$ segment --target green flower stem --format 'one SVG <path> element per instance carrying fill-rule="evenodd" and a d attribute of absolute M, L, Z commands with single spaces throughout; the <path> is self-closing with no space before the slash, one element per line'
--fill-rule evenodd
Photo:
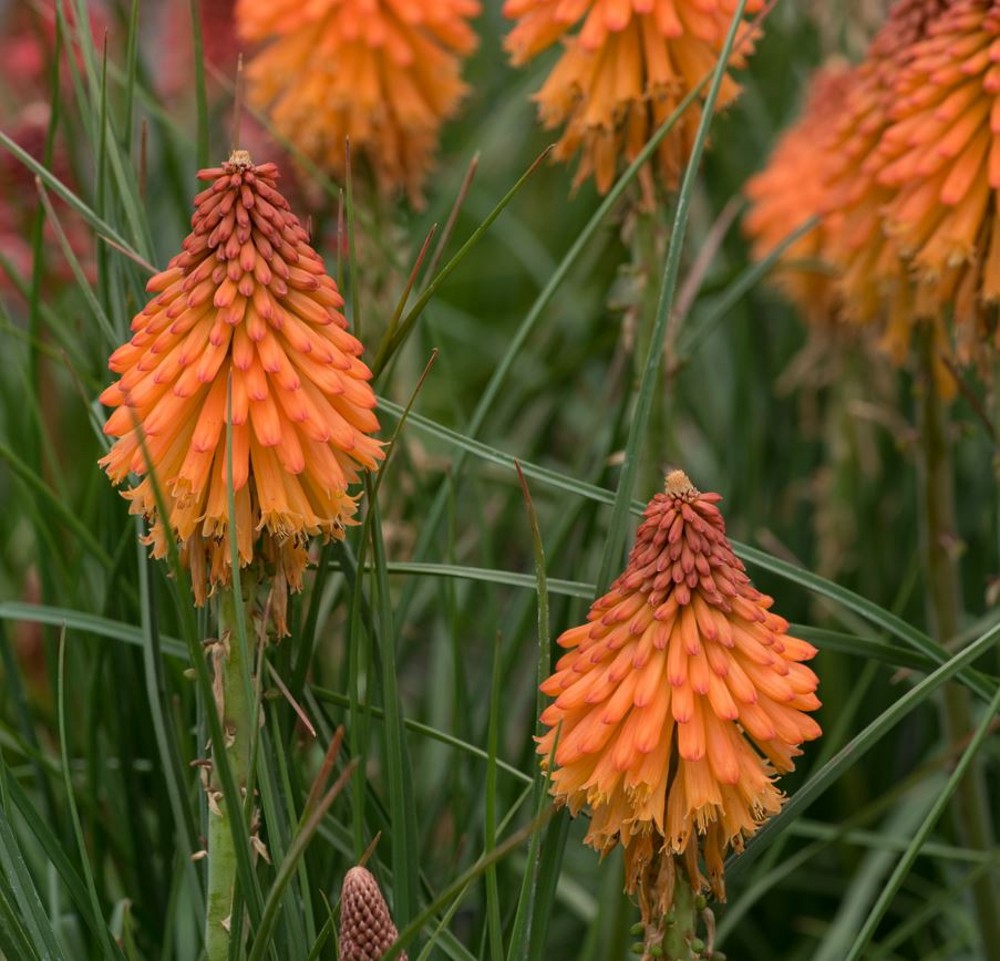
<path fill-rule="evenodd" d="M 932 637 L 943 645 L 959 635 L 963 617 L 957 546 L 958 542 L 948 412 L 934 375 L 934 346 L 930 330 L 923 330 L 919 344 L 919 371 L 917 404 L 919 443 L 919 507 L 922 562 L 926 580 L 928 625 Z M 990 817 L 981 758 L 975 760 L 958 787 L 952 809 L 957 834 L 962 846 L 981 853 L 993 850 L 993 828 Z M 985 872 L 971 887 L 982 942 L 983 956 L 988 961 L 1000 961 L 1000 893 L 995 872 Z M 955 747 L 971 734 L 975 727 L 968 689 L 958 683 L 945 685 L 941 705 L 941 718 L 946 744 Z"/>
<path fill-rule="evenodd" d="M 241 796 L 227 805 L 218 774 L 214 766 L 209 780 L 208 829 L 208 868 L 206 922 L 206 961 L 228 961 L 235 882 L 237 875 L 237 858 L 233 833 L 228 818 L 232 811 L 243 811 L 248 780 L 254 718 L 254 706 L 248 695 L 243 673 L 253 666 L 244 665 L 238 635 L 236 598 L 232 586 L 219 590 L 218 611 L 219 642 L 210 648 L 214 675 L 215 700 L 225 741 L 223 746 L 234 781 Z M 253 590 L 244 571 L 246 637 L 253 637 L 250 613 Z M 212 758 L 218 758 L 219 745 L 212 744 Z"/>
<path fill-rule="evenodd" d="M 698 961 L 702 956 L 696 937 L 698 917 L 695 902 L 695 896 L 683 872 L 678 871 L 672 907 L 668 916 L 661 945 L 663 961 Z"/>

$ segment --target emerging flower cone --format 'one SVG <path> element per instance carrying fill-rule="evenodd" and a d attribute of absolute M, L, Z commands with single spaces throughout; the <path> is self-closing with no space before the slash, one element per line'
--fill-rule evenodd
<path fill-rule="evenodd" d="M 355 498 L 346 492 L 363 467 L 374 471 L 383 455 L 380 442 L 367 435 L 379 428 L 369 370 L 360 359 L 362 344 L 347 331 L 340 294 L 276 186 L 278 171 L 274 164 L 254 165 L 245 151 L 236 151 L 224 166 L 199 172 L 199 178 L 212 184 L 196 197 L 191 233 L 166 270 L 151 279 L 146 288 L 157 295 L 132 321 L 133 338 L 112 354 L 108 365 L 121 378 L 103 392 L 101 402 L 116 409 L 104 430 L 118 439 L 101 463 L 113 481 L 121 484 L 131 472 L 143 478 L 124 494 L 132 501 L 131 510 L 153 520 L 149 541 L 157 558 L 167 554 L 169 527 L 191 572 L 196 601 L 203 604 L 208 590 L 231 581 L 229 529 L 235 523 L 240 567 L 262 557 L 280 584 L 300 589 L 310 536 L 342 537 L 356 510 Z M 283 590 L 276 600 L 278 629 L 283 631 Z M 154 477 L 168 516 L 159 515 Z M 227 468 L 230 409 L 232 477 Z M 234 489 L 235 517 L 230 517 L 229 488 Z"/>
<path fill-rule="evenodd" d="M 659 126 L 674 112 L 683 98 L 713 70 L 736 8 L 735 0 L 584 0 L 570 4 L 560 0 L 505 0 L 503 14 L 518 21 L 505 43 L 515 65 L 521 65 L 561 39 L 566 49 L 536 97 L 542 124 L 548 129 L 566 125 L 553 156 L 566 161 L 580 150 L 582 154 L 575 181 L 577 186 L 593 174 L 599 192 L 607 192 L 620 168 L 634 160 Z M 686 111 L 656 151 L 657 166 L 665 187 L 673 188 L 689 155 L 700 118 L 700 109 L 694 105 Z M 720 109 L 737 97 L 738 85 L 727 76 L 716 104 Z M 639 178 L 645 203 L 653 202 L 653 177 L 647 168 Z M 762 0 L 749 0 L 746 12 L 760 10 Z M 732 64 L 739 67 L 743 57 L 737 54 Z M 582 20 L 578 34 L 568 34 Z"/>
<path fill-rule="evenodd" d="M 159 89 L 167 98 L 179 98 L 188 92 L 195 71 L 193 34 L 190 6 L 182 3 L 164 4 L 159 25 L 165 39 L 163 54 L 158 59 Z M 230 78 L 235 75 L 241 45 L 236 34 L 234 15 L 235 0 L 201 0 L 198 7 L 202 54 L 206 71 L 206 82 L 211 93 L 216 95 L 220 93 L 216 73 Z"/>
<path fill-rule="evenodd" d="M 374 876 L 364 866 L 357 866 L 350 869 L 345 876 L 341 896 L 341 918 L 339 934 L 339 961 L 380 961 L 385 953 L 398 938 L 398 932 Z M 405 950 L 398 955 L 400 961 L 408 961 Z"/>
<path fill-rule="evenodd" d="M 811 217 L 820 218 L 816 226 L 789 245 L 779 257 L 775 270 L 776 283 L 810 322 L 820 326 L 834 323 L 838 313 L 836 288 L 832 268 L 823 264 L 830 235 L 835 235 L 841 225 L 836 211 L 827 211 L 827 187 L 822 172 L 829 167 L 832 159 L 824 146 L 831 115 L 835 115 L 852 83 L 854 72 L 846 63 L 837 61 L 822 68 L 813 76 L 801 118 L 779 139 L 765 169 L 746 182 L 745 193 L 752 204 L 744 220 L 744 231 L 751 238 L 753 259 L 763 260 Z"/>
<path fill-rule="evenodd" d="M 402 187 L 417 204 L 442 122 L 456 110 L 467 89 L 460 77 L 462 56 L 472 53 L 477 41 L 468 21 L 480 12 L 479 0 L 282 0 L 236 0 L 237 27 L 247 41 L 268 43 L 247 65 L 250 101 L 267 110 L 280 133 L 338 179 L 345 174 L 345 141 L 365 157 L 383 194 L 392 195 Z"/>
<path fill-rule="evenodd" d="M 564 632 L 557 642 L 568 650 L 541 689 L 555 699 L 540 719 L 552 729 L 540 739 L 537 752 L 547 760 L 554 750 L 553 794 L 575 814 L 587 806 L 592 814 L 586 841 L 603 854 L 620 842 L 625 850 L 627 891 L 638 893 L 645 921 L 662 916 L 672 907 L 675 863 L 681 862 L 695 892 L 709 885 L 717 897 L 724 898 L 723 860 L 729 850 L 742 851 L 744 840 L 781 807 L 782 796 L 773 783 L 773 773 L 790 771 L 801 744 L 820 735 L 819 725 L 804 712 L 818 708 L 816 675 L 801 663 L 815 655 L 813 646 L 787 634 L 787 621 L 769 611 L 773 599 L 754 590 L 727 540 L 716 494 L 697 492 L 683 472 L 673 471 L 647 508 L 625 571 L 591 608 L 587 623 Z"/>

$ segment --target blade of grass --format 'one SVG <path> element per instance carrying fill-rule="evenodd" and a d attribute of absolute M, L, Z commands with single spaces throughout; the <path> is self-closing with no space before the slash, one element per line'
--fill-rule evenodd
<path fill-rule="evenodd" d="M 485 785 L 484 838 L 484 855 L 488 856 L 496 847 L 497 757 L 499 730 L 499 712 L 501 693 L 501 678 L 500 661 L 501 641 L 498 633 L 494 644 L 492 676 L 490 694 L 487 742 L 487 764 Z M 491 961 L 503 961 L 502 919 L 500 913 L 500 900 L 495 861 L 487 866 L 484 874 L 486 889 L 486 923 Z"/>
<path fill-rule="evenodd" d="M 902 922 L 896 925 L 895 929 L 885 937 L 866 954 L 867 961 L 888 961 L 899 957 L 895 950 L 917 932 L 928 929 L 936 917 L 946 911 L 947 907 L 961 903 L 966 893 L 980 876 L 995 868 L 988 864 L 983 864 L 961 876 L 957 883 L 942 891 L 939 897 L 929 899 Z M 967 946 L 967 940 L 963 938 L 963 946 Z M 959 956 L 956 950 L 952 957 Z"/>
<path fill-rule="evenodd" d="M 460 212 L 468 196 L 471 185 L 479 166 L 480 154 L 477 150 L 473 155 L 466 170 L 433 254 L 428 266 L 426 276 L 432 278 L 436 275 L 438 265 L 451 237 Z"/>
<path fill-rule="evenodd" d="M 772 842 L 849 767 L 856 763 L 887 733 L 906 716 L 925 701 L 944 683 L 957 675 L 966 666 L 991 649 L 1000 637 L 1000 625 L 983 635 L 904 694 L 854 738 L 804 784 L 786 803 L 780 813 L 763 825 L 748 842 L 743 854 L 730 858 L 726 866 L 727 877 L 739 877 Z M 990 693 L 995 697 L 995 690 Z"/>
<path fill-rule="evenodd" d="M 125 94 L 123 106 L 124 122 L 123 141 L 127 149 L 131 150 L 134 131 L 136 88 L 136 79 L 138 68 L 139 40 L 139 0 L 132 0 L 129 10 L 128 19 L 125 64 Z"/>
<path fill-rule="evenodd" d="M 408 924 L 400 931 L 398 939 L 384 955 L 382 961 L 394 961 L 405 948 L 409 946 L 422 929 L 454 898 L 471 887 L 470 883 L 483 874 L 489 865 L 498 861 L 520 845 L 534 831 L 538 830 L 539 824 L 533 821 L 498 845 L 487 855 L 480 856 L 470 867 L 460 874 L 428 905 Z"/>
<path fill-rule="evenodd" d="M 545 953 L 547 932 L 554 908 L 561 871 L 563 855 L 569 834 L 570 818 L 566 809 L 559 809 L 551 818 L 542 843 L 542 853 L 537 873 L 536 891 L 530 927 L 527 961 L 541 961 Z"/>
<path fill-rule="evenodd" d="M 100 921 L 96 926 L 102 957 L 120 960 L 123 956 L 119 947 L 113 945 L 103 914 L 97 889 L 88 854 L 71 779 L 68 751 L 68 737 L 66 721 L 66 705 L 67 701 L 65 672 L 66 634 L 64 629 L 59 637 L 58 656 L 57 694 L 59 745 L 62 772 L 68 812 L 73 831 L 93 918 Z"/>
<path fill-rule="evenodd" d="M 473 567 L 452 564 L 430 563 L 390 562 L 387 566 L 388 573 L 392 575 L 408 575 L 454 578 L 534 590 L 538 588 L 538 574 L 525 574 L 491 568 Z M 555 579 L 545 579 L 548 591 L 555 594 L 586 599 L 593 598 L 593 584 L 584 582 Z"/>
<path fill-rule="evenodd" d="M 23 928 L 21 911 L 12 904 L 5 884 L 0 883 L 0 950 L 8 957 L 26 961 L 51 961 L 51 954 L 41 955 L 29 941 L 27 933 Z M 2 812 L 0 812 L 0 820 L 2 820 Z M 0 837 L 0 844 L 4 843 Z M 5 880 L 0 877 L 0 882 Z"/>
<path fill-rule="evenodd" d="M 483 760 L 488 760 L 488 754 L 484 749 L 431 726 L 409 718 L 404 718 L 403 723 L 408 730 L 457 749 Z M 321 687 L 313 686 L 309 689 L 321 701 L 346 709 L 350 707 L 350 698 L 346 695 Z M 496 766 L 518 780 L 532 784 L 532 778 L 514 766 L 497 758 Z M 360 709 L 374 718 L 384 720 L 386 711 L 376 706 L 364 706 Z"/>
<path fill-rule="evenodd" d="M 41 958 L 45 961 L 61 961 L 61 953 L 55 941 L 54 934 L 7 815 L 10 808 L 8 800 L 8 768 L 0 756 L 0 850 L 0 891 L 4 907 L 9 914 L 8 920 L 16 923 L 4 926 L 20 952 L 11 957 L 30 957 Z M 10 896 L 15 901 L 16 908 L 10 902 Z"/>
<path fill-rule="evenodd" d="M 187 798 L 189 791 L 175 729 L 168 719 L 169 692 L 163 668 L 161 639 L 158 631 L 157 612 L 153 583 L 149 575 L 152 562 L 147 556 L 142 541 L 141 521 L 136 520 L 140 600 L 141 630 L 144 674 L 148 706 L 153 725 L 154 740 L 159 750 L 162 774 L 180 843 L 179 847 L 185 861 L 185 870 L 194 900 L 203 910 L 204 894 L 192 857 L 200 845 L 195 817 Z"/>
<path fill-rule="evenodd" d="M 686 325 L 678 336 L 677 349 L 678 363 L 682 364 L 693 355 L 720 323 L 730 315 L 733 309 L 761 280 L 781 258 L 784 252 L 815 227 L 819 219 L 813 216 L 791 232 L 763 258 L 747 267 L 712 305 L 710 310 L 696 323 Z"/>
<path fill-rule="evenodd" d="M 735 553 L 745 562 L 775 574 L 812 592 L 842 605 L 931 659 L 936 664 L 946 664 L 950 654 L 924 633 L 891 612 L 862 596 L 827 579 L 736 540 L 731 540 Z M 414 412 L 408 416 L 411 424 L 423 431 L 463 450 L 474 454 L 485 462 L 511 469 L 516 461 L 514 457 L 443 426 Z M 539 480 L 555 489 L 583 497 L 602 504 L 614 504 L 615 495 L 604 489 L 517 458 L 525 476 Z M 989 701 L 993 692 L 991 687 L 981 676 L 965 670 L 958 677 L 983 700 Z M 379 397 L 379 409 L 394 416 L 400 406 Z M 646 504 L 631 500 L 630 508 L 633 515 L 640 516 Z"/>
<path fill-rule="evenodd" d="M 348 727 L 350 732 L 352 754 L 359 759 L 358 776 L 352 780 L 352 824 L 354 847 L 354 859 L 358 860 L 367 846 L 365 834 L 365 775 L 369 746 L 369 732 L 368 717 L 370 710 L 368 699 L 372 687 L 369 676 L 371 663 L 370 619 L 363 588 L 363 579 L 358 574 L 354 560 L 345 541 L 337 540 L 334 544 L 335 552 L 339 555 L 350 586 L 349 627 L 347 636 L 348 654 Z M 363 556 L 368 540 L 362 537 L 360 548 Z M 364 678 L 364 703 L 361 696 L 362 678 Z"/>
<path fill-rule="evenodd" d="M 676 290 L 690 209 L 702 156 L 718 98 L 738 32 L 743 20 L 747 0 L 737 0 L 727 34 L 722 46 L 703 106 L 698 128 L 679 190 L 652 332 L 637 395 L 635 408 L 626 443 L 619 482 L 597 580 L 597 594 L 604 593 L 621 564 L 621 555 L 627 532 L 628 516 L 637 477 L 640 447 L 645 443 L 655 390 L 662 377 L 663 348 Z"/>
<path fill-rule="evenodd" d="M 878 846 L 864 852 L 864 856 L 852 873 L 850 886 L 844 891 L 836 911 L 830 919 L 821 942 L 816 948 L 811 961 L 847 961 L 846 953 L 854 932 L 871 910 L 878 891 L 884 885 L 894 859 L 893 852 L 885 847 Z M 933 800 L 932 793 L 938 785 L 932 781 L 922 785 L 890 810 L 879 827 L 889 841 L 908 837 L 926 814 Z"/>
<path fill-rule="evenodd" d="M 395 334 L 407 302 L 413 289 L 422 264 L 426 256 L 437 229 L 437 224 L 432 224 L 417 255 L 403 290 L 400 295 L 383 337 L 383 342 L 390 341 Z"/>
<path fill-rule="evenodd" d="M 272 863 L 283 863 L 293 839 L 294 829 L 300 818 L 296 811 L 296 799 L 301 796 L 297 783 L 293 784 L 293 769 L 294 755 L 286 749 L 281 730 L 279 704 L 271 701 L 268 711 L 270 738 L 262 735 L 261 742 L 267 757 L 274 757 L 274 764 L 262 764 L 258 776 L 264 821 L 268 827 L 267 844 Z M 311 878 L 304 856 L 296 868 L 297 888 L 290 896 L 294 909 L 284 913 L 284 936 L 281 948 L 284 955 L 299 958 L 309 955 L 308 945 L 315 942 L 317 935 L 311 892 L 318 886 Z M 328 777 L 324 774 L 323 781 L 325 787 Z M 303 807 L 303 815 L 310 812 Z M 275 772 L 280 781 L 275 782 Z"/>
<path fill-rule="evenodd" d="M 515 462 L 528 520 L 532 543 L 535 568 L 535 588 L 538 600 L 537 627 L 537 663 L 536 667 L 535 732 L 539 733 L 540 725 L 538 721 L 544 702 L 540 686 L 551 671 L 549 613 L 549 590 L 554 584 L 547 579 L 544 549 L 537 515 L 527 482 L 519 464 Z M 513 961 L 527 956 L 529 938 L 534 922 L 534 909 L 541 868 L 541 831 L 532 834 L 509 943 L 507 961 Z M 532 794 L 536 819 L 540 818 L 547 802 L 548 775 L 536 765 L 532 782 Z M 588 592 L 582 596 L 593 596 Z"/>
<path fill-rule="evenodd" d="M 419 844 L 409 753 L 407 749 L 397 677 L 392 603 L 388 585 L 385 554 L 378 501 L 371 496 L 373 484 L 371 477 L 367 475 L 365 482 L 369 492 L 369 511 L 372 521 L 370 533 L 373 553 L 374 585 L 377 603 L 383 695 L 385 712 L 386 766 L 392 826 L 393 900 L 394 915 L 403 925 L 415 914 L 417 905 Z"/>
<path fill-rule="evenodd" d="M 100 147 L 100 169 L 98 183 L 98 191 L 123 214 L 131 232 L 133 241 L 143 258 L 151 258 L 153 249 L 152 236 L 139 192 L 136 171 L 131 158 L 131 142 L 119 136 L 115 117 L 109 108 L 108 78 L 109 74 L 108 37 L 105 33 L 101 51 L 101 71 L 97 87 L 95 53 L 86 0 L 76 0 L 77 34 L 91 90 L 98 94 L 92 101 L 101 104 L 97 119 Z M 131 118 L 126 116 L 124 126 L 130 128 Z M 114 182 L 109 182 L 107 176 L 108 167 Z M 88 100 L 84 99 L 82 108 L 87 109 Z M 105 214 L 105 209 L 102 204 L 98 209 Z"/>
<path fill-rule="evenodd" d="M 200 0 L 190 0 L 189 7 L 191 22 L 194 71 L 194 87 L 196 106 L 197 128 L 197 162 L 199 168 L 208 168 L 210 161 L 209 137 L 210 133 L 204 51 L 204 40 L 202 32 L 202 21 L 200 11 Z"/>
<path fill-rule="evenodd" d="M 41 792 L 43 800 L 42 808 L 48 821 L 55 823 L 57 819 L 55 798 L 49 778 L 41 759 L 42 750 L 37 729 L 32 716 L 24 681 L 18 668 L 8 630 L 5 624 L 0 633 L 0 657 L 9 701 L 13 706 L 21 739 L 32 753 L 30 760 L 35 778 L 36 789 Z M 17 781 L 12 784 L 17 788 Z"/>
<path fill-rule="evenodd" d="M 903 854 L 908 850 L 910 840 L 887 837 L 881 831 L 851 830 L 843 831 L 838 827 L 800 817 L 789 829 L 790 834 L 815 840 L 836 840 L 841 843 L 864 848 L 883 849 Z M 1000 851 L 985 852 L 938 842 L 927 842 L 921 848 L 920 855 L 930 858 L 984 866 L 1000 866 Z"/>
<path fill-rule="evenodd" d="M 373 376 L 377 378 L 392 356 L 405 340 L 422 312 L 446 278 L 456 269 L 468 253 L 479 241 L 492 224 L 520 191 L 524 185 L 536 171 L 552 148 L 549 147 L 535 160 L 501 199 L 486 218 L 480 223 L 455 255 L 449 260 L 426 286 L 399 325 L 394 335 L 381 343 L 372 366 Z"/>
<path fill-rule="evenodd" d="M 474 441 L 483 428 L 516 361 L 541 319 L 546 309 L 584 251 L 637 175 L 679 120 L 700 95 L 713 74 L 706 74 L 679 103 L 674 111 L 653 134 L 609 191 L 568 250 L 529 310 L 488 382 L 466 427 L 465 433 L 469 441 Z M 426 518 L 412 556 L 418 560 L 425 556 L 432 538 L 439 527 L 447 498 L 448 484 L 440 487 Z M 457 483 L 465 462 L 465 453 L 460 453 L 453 464 L 448 483 Z M 405 615 L 409 600 L 405 595 L 400 602 L 401 616 Z M 464 247 L 449 264 L 465 253 Z M 430 295 L 433 291 L 429 287 L 425 294 Z"/>
<path fill-rule="evenodd" d="M 141 265 L 151 274 L 156 273 L 157 269 L 109 224 L 89 207 L 71 190 L 67 187 L 38 161 L 25 151 L 4 132 L 0 130 L 0 144 L 44 183 L 46 187 L 58 196 L 93 228 L 98 236 L 110 242 L 127 253 L 130 259 Z"/>
<path fill-rule="evenodd" d="M 95 295 L 90 284 L 55 211 L 48 197 L 41 179 L 36 176 L 35 181 L 42 208 L 56 232 L 62 253 L 70 267 L 79 288 L 98 323 L 100 329 L 104 335 L 105 343 L 109 350 L 117 346 L 118 338 L 111 321 Z"/>
<path fill-rule="evenodd" d="M 44 239 L 45 210 L 38 208 L 31 226 L 32 265 L 30 290 L 28 300 L 28 331 L 31 342 L 36 343 L 41 340 L 40 309 L 42 288 L 46 261 Z M 63 43 L 62 27 L 57 20 L 54 38 L 54 45 L 49 72 L 50 112 L 43 149 L 42 162 L 46 168 L 51 168 L 56 134 L 60 115 L 61 99 L 59 95 L 60 67 Z M 33 396 L 40 401 L 40 358 L 36 349 L 32 348 L 29 358 L 28 374 Z M 29 460 L 37 465 L 35 459 L 29 455 Z"/>
<path fill-rule="evenodd" d="M 98 559 L 105 568 L 112 568 L 112 560 L 84 523 L 50 487 L 11 449 L 0 440 L 0 458 L 6 461 L 13 471 L 40 499 L 47 507 L 75 536 L 81 545 Z"/>
<path fill-rule="evenodd" d="M 352 760 L 347 765 L 331 789 L 327 792 L 296 833 L 288 852 L 281 864 L 269 891 L 260 923 L 248 956 L 248 961 L 262 961 L 265 952 L 271 944 L 271 934 L 274 928 L 283 896 L 295 873 L 309 843 L 333 802 L 338 797 L 356 767 L 356 761 Z"/>
<path fill-rule="evenodd" d="M 36 623 L 71 629 L 140 647 L 145 643 L 144 635 L 141 629 L 109 618 L 71 609 L 17 602 L 0 602 L 0 619 L 18 622 Z M 183 643 L 177 639 L 162 637 L 161 642 L 164 654 L 182 660 L 187 659 L 188 652 Z"/>
<path fill-rule="evenodd" d="M 843 961 L 858 961 L 862 956 L 880 921 L 892 903 L 909 871 L 925 844 L 930 834 L 947 807 L 959 784 L 985 740 L 1000 709 L 1000 686 L 998 686 L 991 703 L 977 727 L 973 736 L 955 767 L 889 878 L 883 887 L 876 902 L 866 914 L 861 928 Z"/>
<path fill-rule="evenodd" d="M 350 286 L 350 320 L 355 336 L 360 340 L 362 336 L 362 327 L 359 297 L 359 275 L 357 267 L 355 213 L 355 207 L 353 187 L 352 162 L 349 137 L 344 143 L 345 157 L 345 208 L 347 221 L 348 267 Z"/>

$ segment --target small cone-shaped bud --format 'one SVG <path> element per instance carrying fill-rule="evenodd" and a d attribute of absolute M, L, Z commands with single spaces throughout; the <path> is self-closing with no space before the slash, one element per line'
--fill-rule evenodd
<path fill-rule="evenodd" d="M 788 622 L 770 611 L 772 599 L 754 589 L 726 537 L 717 494 L 700 494 L 682 471 L 674 471 L 648 505 L 625 571 L 591 608 L 587 623 L 564 632 L 557 643 L 568 649 L 541 690 L 555 699 L 540 718 L 551 729 L 537 745 L 545 765 L 553 755 L 552 794 L 574 814 L 587 807 L 591 815 L 586 841 L 601 852 L 624 845 L 627 889 L 638 893 L 641 904 L 656 901 L 662 914 L 668 909 L 674 888 L 673 859 L 679 858 L 694 889 L 710 886 L 718 898 L 724 897 L 723 859 L 781 807 L 782 795 L 773 783 L 774 773 L 790 771 L 801 744 L 820 735 L 819 725 L 804 712 L 818 708 L 816 675 L 802 663 L 816 654 L 813 646 L 787 633 Z"/>
<path fill-rule="evenodd" d="M 141 479 L 124 494 L 132 501 L 132 511 L 150 518 L 153 556 L 165 556 L 171 532 L 189 569 L 197 603 L 203 603 L 209 590 L 231 580 L 230 530 L 234 526 L 240 566 L 263 561 L 278 584 L 300 589 L 309 537 L 341 538 L 357 507 L 348 489 L 363 469 L 375 470 L 383 454 L 380 442 L 368 435 L 378 429 L 370 371 L 360 359 L 364 347 L 348 331 L 338 290 L 276 186 L 278 171 L 274 164 L 254 165 L 245 151 L 236 151 L 223 166 L 198 173 L 211 184 L 196 197 L 191 231 L 167 269 L 152 278 L 146 288 L 156 295 L 132 321 L 133 338 L 113 353 L 108 366 L 120 376 L 99 398 L 115 410 L 103 429 L 118 439 L 100 463 L 117 484 L 133 473 Z M 159 514 L 154 476 L 167 516 Z M 230 517 L 230 493 L 236 514 Z"/>
<path fill-rule="evenodd" d="M 384 954 L 399 936 L 374 876 L 363 866 L 355 866 L 346 873 L 342 888 L 340 914 L 339 961 L 381 961 Z M 402 951 L 397 957 L 403 961 L 407 961 L 407 954 Z"/>

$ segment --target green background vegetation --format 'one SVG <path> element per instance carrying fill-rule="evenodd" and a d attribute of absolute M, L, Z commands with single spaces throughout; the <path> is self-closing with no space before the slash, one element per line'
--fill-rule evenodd
<path fill-rule="evenodd" d="M 728 905 L 717 907 L 720 949 L 744 961 L 812 959 L 974 959 L 981 956 L 967 884 L 997 864 L 997 853 L 962 849 L 946 815 L 925 838 L 917 833 L 967 745 L 943 742 L 934 702 L 946 675 L 971 688 L 978 721 L 996 692 L 998 519 L 989 393 L 977 381 L 952 410 L 968 655 L 954 659 L 927 636 L 918 551 L 913 378 L 888 368 L 869 342 L 816 341 L 750 262 L 736 221 L 692 281 L 693 262 L 799 105 L 805 77 L 828 51 L 856 52 L 861 10 L 848 3 L 822 31 L 804 4 L 778 3 L 742 81 L 744 96 L 713 124 L 702 172 L 690 185 L 678 284 L 689 307 L 669 331 L 670 376 L 643 381 L 674 200 L 645 225 L 663 241 L 651 263 L 631 265 L 621 199 L 592 221 L 601 201 L 588 185 L 571 195 L 571 170 L 544 162 L 440 284 L 376 383 L 385 437 L 391 436 L 433 350 L 438 353 L 383 473 L 370 525 L 321 550 L 310 588 L 291 604 L 292 637 L 268 649 L 256 774 L 271 865 L 241 871 L 251 933 L 276 908 L 270 933 L 249 939 L 257 958 L 335 958 L 335 907 L 343 874 L 380 833 L 372 863 L 402 930 L 420 919 L 410 958 L 603 960 L 627 957 L 637 912 L 623 895 L 619 857 L 599 861 L 564 813 L 535 824 L 545 806 L 533 746 L 537 680 L 556 634 L 581 620 L 596 591 L 620 568 L 636 514 L 670 467 L 683 467 L 701 489 L 720 491 L 730 531 L 756 583 L 817 646 L 824 739 L 810 745 L 783 787 L 796 800 L 731 868 Z M 192 761 L 205 755 L 205 691 L 187 668 L 211 630 L 209 617 L 137 542 L 139 526 L 95 462 L 105 448 L 96 396 L 109 380 L 105 360 L 144 301 L 145 270 L 116 245 L 162 268 L 186 232 L 197 167 L 228 154 L 227 104 L 199 116 L 194 88 L 167 109 L 151 87 L 156 57 L 142 3 L 113 10 L 109 58 L 87 41 L 52 111 L 82 188 L 68 198 L 53 177 L 37 170 L 58 219 L 83 214 L 99 237 L 96 284 L 47 282 L 44 266 L 62 255 L 35 230 L 36 268 L 0 297 L 0 954 L 13 959 L 197 958 L 205 878 L 189 856 L 200 847 L 205 801 Z M 336 188 L 316 226 L 316 243 L 347 294 L 349 316 L 374 357 L 427 229 L 445 222 L 472 154 L 480 165 L 439 264 L 448 264 L 551 139 L 536 126 L 530 101 L 548 62 L 516 74 L 505 63 L 499 2 L 486 0 L 465 111 L 447 128 L 425 211 L 369 205 L 359 169 L 354 263 L 336 261 Z M 269 899 L 335 727 L 347 728 L 337 770 L 351 757 L 359 764 L 291 871 L 282 898 Z M 612 511 L 627 444 L 640 452 L 631 516 Z M 272 679 L 279 676 L 316 727 L 311 738 Z M 521 462 L 538 522 L 534 534 L 513 461 Z M 883 890 L 893 894 L 873 932 L 861 932 Z M 640 385 L 652 407 L 642 431 L 634 428 Z M 997 738 L 983 748 L 996 799 Z M 892 872 L 906 854 L 917 855 L 904 878 Z M 141 131 L 149 141 L 140 177 Z"/>

